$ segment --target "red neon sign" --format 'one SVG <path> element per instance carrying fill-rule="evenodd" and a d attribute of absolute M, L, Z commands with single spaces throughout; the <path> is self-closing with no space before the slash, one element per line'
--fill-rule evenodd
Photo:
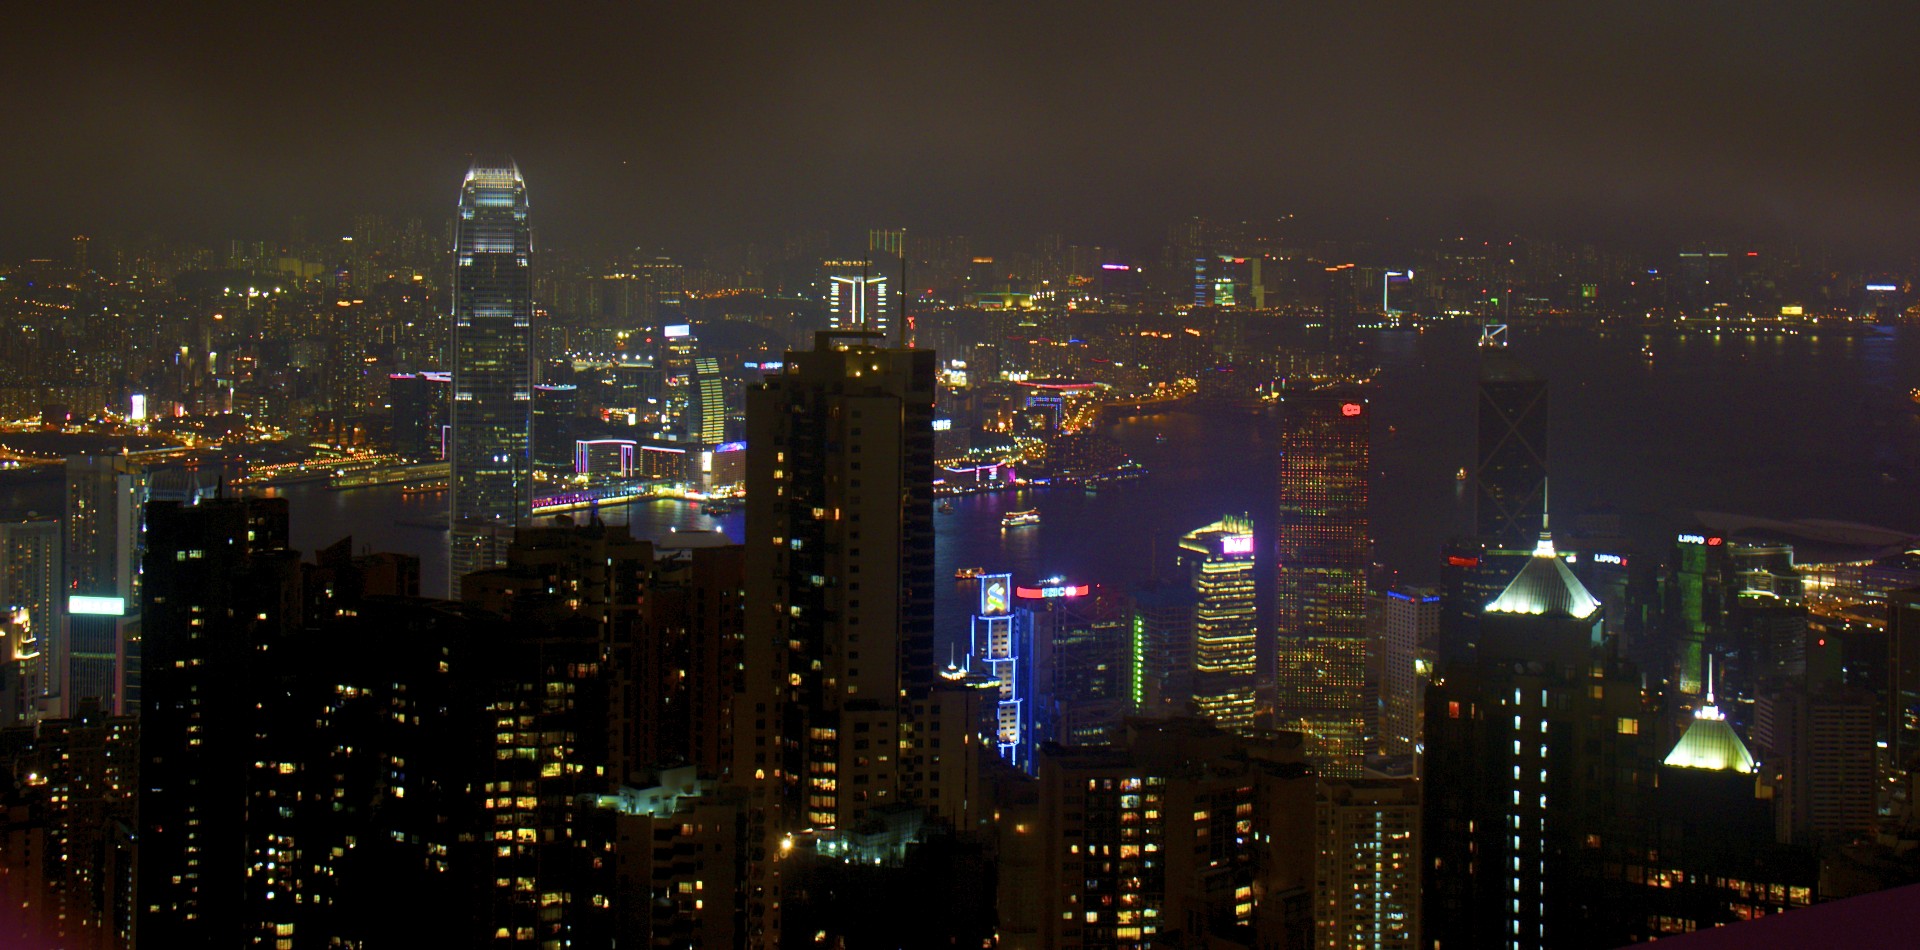
<path fill-rule="evenodd" d="M 1015 591 L 1017 597 L 1025 599 L 1049 599 L 1063 597 L 1076 597 L 1088 595 L 1090 588 L 1089 584 L 1037 587 L 1016 586 Z"/>
<path fill-rule="evenodd" d="M 1360 415 L 1362 408 L 1361 404 L 1353 403 L 1344 403 L 1341 408 L 1343 416 L 1351 417 Z"/>
<path fill-rule="evenodd" d="M 1447 563 L 1451 566 L 1464 568 L 1477 566 L 1479 562 L 1478 558 L 1458 556 L 1448 556 Z"/>
<path fill-rule="evenodd" d="M 1719 537 L 1709 537 L 1706 542 L 1707 546 L 1719 546 L 1723 543 L 1723 539 Z"/>

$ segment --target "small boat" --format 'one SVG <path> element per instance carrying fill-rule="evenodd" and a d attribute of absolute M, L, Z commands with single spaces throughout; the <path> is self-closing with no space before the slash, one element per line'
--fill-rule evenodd
<path fill-rule="evenodd" d="M 1456 473 L 1456 480 L 1465 481 L 1468 477 L 1467 471 L 1464 467 L 1460 467 Z"/>
<path fill-rule="evenodd" d="M 1166 434 L 1163 432 L 1155 434 L 1154 441 L 1157 443 L 1164 443 L 1168 441 Z"/>
<path fill-rule="evenodd" d="M 1036 509 L 1032 510 L 1009 512 L 1004 515 L 1001 521 L 1002 527 L 1016 527 L 1040 524 L 1040 512 Z"/>
<path fill-rule="evenodd" d="M 1650 344 L 1642 345 L 1641 354 L 1643 358 L 1650 361 L 1654 359 L 1654 353 Z"/>
<path fill-rule="evenodd" d="M 953 575 L 956 580 L 967 580 L 976 579 L 984 574 L 984 568 L 978 567 L 963 567 L 956 570 Z"/>
<path fill-rule="evenodd" d="M 718 516 L 728 514 L 734 510 L 734 506 L 728 501 L 707 501 L 702 508 L 703 514 L 710 516 Z"/>
<path fill-rule="evenodd" d="M 951 502 L 943 501 L 939 506 L 939 511 L 943 513 L 951 513 L 954 511 L 954 507 Z"/>
<path fill-rule="evenodd" d="M 1094 483 L 1090 482 L 1085 484 L 1083 490 L 1086 495 L 1098 495 L 1098 486 Z"/>

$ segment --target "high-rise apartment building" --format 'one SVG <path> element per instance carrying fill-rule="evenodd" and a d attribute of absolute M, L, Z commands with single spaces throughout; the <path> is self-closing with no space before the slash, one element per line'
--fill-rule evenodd
<path fill-rule="evenodd" d="M 1419 783 L 1410 779 L 1334 779 L 1320 782 L 1316 806 L 1315 945 L 1322 950 L 1413 950 L 1417 945 L 1420 905 Z"/>
<path fill-rule="evenodd" d="M 37 719 L 57 693 L 60 676 L 51 647 L 61 631 L 65 606 L 64 573 L 61 563 L 62 545 L 62 522 L 58 519 L 40 518 L 0 523 L 0 613 L 11 615 L 9 651 L 0 661 L 12 661 L 19 677 L 16 708 L 0 712 L 0 719 Z"/>
<path fill-rule="evenodd" d="M 1309 938 L 1313 830 L 1313 776 L 1299 760 L 1299 748 L 1255 743 L 1199 719 L 1131 720 L 1121 743 L 1087 748 L 1044 747 L 1040 765 L 1037 882 L 1037 947 L 1131 950 L 1165 946 L 1240 945 L 1270 947 L 1305 946 Z"/>
<path fill-rule="evenodd" d="M 1192 653 L 1192 702 L 1198 714 L 1233 732 L 1247 734 L 1253 731 L 1256 701 L 1256 658 L 1257 608 L 1254 534 L 1251 520 L 1244 515 L 1230 515 L 1186 534 L 1179 542 L 1179 554 L 1195 596 Z"/>
<path fill-rule="evenodd" d="M 1309 760 L 1328 777 L 1357 777 L 1361 772 L 1371 714 L 1365 700 L 1365 647 L 1366 575 L 1369 562 L 1368 511 L 1370 416 L 1365 398 L 1351 391 L 1329 390 L 1287 394 L 1281 404 L 1272 562 L 1275 579 L 1274 644 L 1275 726 L 1305 733 Z"/>
<path fill-rule="evenodd" d="M 1434 667 L 1443 597 L 1437 588 L 1403 587 L 1388 592 L 1383 619 L 1380 728 L 1381 749 L 1389 755 L 1412 755 L 1420 741 L 1425 689 Z"/>
<path fill-rule="evenodd" d="M 781 834 L 809 828 L 820 836 L 849 831 L 876 810 L 900 802 L 927 779 L 910 717 L 935 678 L 933 651 L 933 410 L 936 366 L 932 351 L 885 348 L 878 334 L 822 332 L 811 351 L 787 353 L 783 371 L 748 391 L 747 538 L 744 676 L 747 690 L 736 703 L 734 780 L 752 793 L 761 827 L 749 881 L 749 916 L 773 932 L 770 867 Z"/>
<path fill-rule="evenodd" d="M 141 560 L 144 541 L 142 512 L 148 496 L 148 475 L 124 455 L 71 457 L 67 460 L 64 568 L 66 577 L 64 634 L 51 644 L 62 714 L 84 696 L 99 699 L 110 714 L 126 712 L 123 686 L 130 675 L 137 677 L 140 635 Z"/>
<path fill-rule="evenodd" d="M 1869 690 L 1794 683 L 1763 691 L 1755 707 L 1754 737 L 1765 764 L 1764 780 L 1775 788 L 1778 838 L 1801 843 L 1842 843 L 1873 832 L 1877 818 L 1877 716 L 1881 708 L 1878 697 Z"/>
<path fill-rule="evenodd" d="M 286 550 L 287 508 L 284 499 L 215 500 L 189 507 L 173 502 L 155 502 L 147 512 L 148 542 L 142 612 L 148 669 L 141 711 L 139 933 L 141 941 L 169 945 L 218 945 L 274 936 L 248 908 L 279 893 L 260 872 L 270 865 L 290 875 L 301 858 L 266 839 L 249 836 L 249 820 L 248 775 L 261 761 L 257 674 L 274 647 L 299 627 L 300 613 L 297 554 Z"/>
<path fill-rule="evenodd" d="M 531 511 L 534 380 L 532 252 L 526 186 L 517 166 L 511 160 L 474 164 L 463 181 L 456 223 L 453 293 L 450 529 L 452 590 L 462 574 L 503 563 L 514 528 L 528 520 Z"/>

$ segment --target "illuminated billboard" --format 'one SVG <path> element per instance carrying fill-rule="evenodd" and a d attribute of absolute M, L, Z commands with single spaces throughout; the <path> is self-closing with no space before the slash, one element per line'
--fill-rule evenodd
<path fill-rule="evenodd" d="M 1227 535 L 1220 539 L 1221 552 L 1228 555 L 1251 554 L 1254 550 L 1254 539 L 1252 534 Z"/>
<path fill-rule="evenodd" d="M 124 598 L 80 595 L 69 595 L 67 612 L 71 615 L 107 616 L 124 616 L 126 612 L 126 602 Z"/>
<path fill-rule="evenodd" d="M 1043 599 L 1072 598 L 1086 596 L 1090 591 L 1090 585 L 1085 584 L 1073 585 L 1061 583 L 1043 583 L 1043 586 L 1034 587 L 1020 586 L 1015 589 L 1016 596 L 1023 599 Z"/>
<path fill-rule="evenodd" d="M 980 585 L 980 608 L 979 613 L 983 616 L 996 616 L 1006 614 L 1010 606 L 1010 574 L 983 575 Z"/>
<path fill-rule="evenodd" d="M 663 328 L 663 336 L 669 339 L 685 338 L 691 335 L 690 325 L 668 325 Z"/>

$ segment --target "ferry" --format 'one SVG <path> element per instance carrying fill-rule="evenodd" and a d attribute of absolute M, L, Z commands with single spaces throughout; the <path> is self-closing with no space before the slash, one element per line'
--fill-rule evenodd
<path fill-rule="evenodd" d="M 953 576 L 957 580 L 969 580 L 976 579 L 984 574 L 984 568 L 978 567 L 961 567 L 955 571 Z"/>
<path fill-rule="evenodd" d="M 724 500 L 713 500 L 705 503 L 702 508 L 703 514 L 710 516 L 718 516 L 728 514 L 735 510 L 733 504 Z"/>
<path fill-rule="evenodd" d="M 1040 512 L 1036 509 L 1032 510 L 1009 512 L 1004 515 L 1001 521 L 1002 527 L 1015 527 L 1031 525 L 1036 525 L 1040 523 Z"/>

